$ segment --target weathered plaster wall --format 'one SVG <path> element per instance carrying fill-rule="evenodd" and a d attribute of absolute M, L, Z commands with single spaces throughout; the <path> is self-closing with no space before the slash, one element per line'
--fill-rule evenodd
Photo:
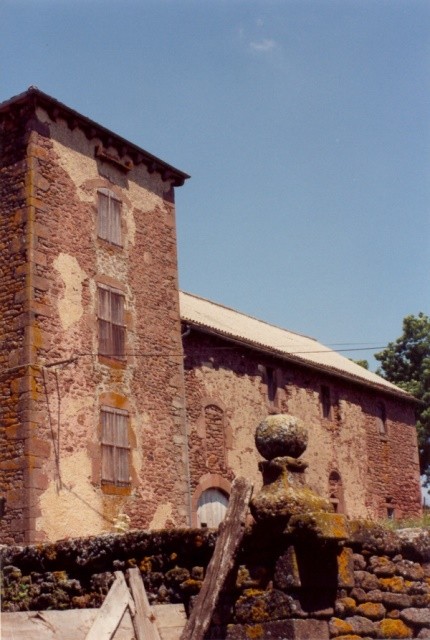
<path fill-rule="evenodd" d="M 50 349 L 50 360 L 78 357 L 77 363 L 57 369 L 51 376 L 49 398 L 52 405 L 58 405 L 57 377 L 60 381 L 60 400 L 67 413 L 60 412 L 60 432 L 68 432 L 59 452 L 59 472 L 69 456 L 78 452 L 93 464 L 82 465 L 83 478 L 78 479 L 74 494 L 76 499 L 82 496 L 82 508 L 89 516 L 82 519 L 80 534 L 92 532 L 98 515 L 98 529 L 109 530 L 120 511 L 128 514 L 134 526 L 147 526 L 164 503 L 172 525 L 186 522 L 182 389 L 177 284 L 175 222 L 171 187 L 156 174 L 150 175 L 142 164 L 125 174 L 115 167 L 95 159 L 94 154 L 97 139 L 89 141 L 79 129 L 71 132 L 60 119 L 54 123 L 41 112 L 39 117 L 50 126 L 51 139 L 42 143 L 50 147 L 51 164 L 44 166 L 45 178 L 50 187 L 45 195 L 46 211 L 44 222 L 49 228 L 49 249 L 48 268 L 53 279 L 48 293 L 53 312 L 52 320 L 46 321 L 46 330 L 56 337 L 57 350 Z M 100 490 L 99 464 L 100 452 L 98 426 L 101 403 L 116 405 L 126 398 L 131 424 L 131 443 L 133 447 L 132 489 L 108 492 Z M 125 363 L 111 362 L 97 356 L 96 306 L 98 282 L 111 285 L 123 291 L 125 298 L 127 333 Z M 95 222 L 97 189 L 101 187 L 109 187 L 122 201 L 124 247 L 116 247 L 97 238 Z M 68 486 L 65 481 L 59 493 L 43 499 L 38 528 L 42 532 L 55 500 L 64 513 L 70 499 Z M 51 517 L 50 539 L 64 534 L 64 519 L 58 519 L 56 529 Z M 55 461 L 51 458 L 49 475 L 54 474 Z M 164 526 L 166 522 L 156 518 L 158 526 Z M 64 313 L 68 306 L 75 315 Z"/>
<path fill-rule="evenodd" d="M 178 303 L 177 265 L 173 187 L 157 173 L 150 174 L 142 163 L 127 172 L 94 156 L 98 138 L 89 139 L 78 127 L 71 130 L 63 119 L 53 120 L 39 107 L 29 144 L 24 150 L 32 158 L 31 177 L 33 228 L 33 250 L 39 258 L 31 264 L 33 288 L 25 290 L 32 313 L 30 330 L 35 344 L 32 355 L 36 367 L 30 405 L 33 438 L 39 446 L 36 472 L 29 468 L 28 473 L 37 483 L 36 492 L 31 501 L 31 520 L 25 535 L 27 540 L 56 539 L 68 534 L 79 535 L 111 530 L 120 513 L 127 513 L 133 526 L 185 524 L 187 515 L 182 363 Z M 132 487 L 105 487 L 100 483 L 100 408 L 102 404 L 127 410 L 130 417 L 130 443 L 132 447 Z M 125 296 L 126 357 L 123 362 L 98 356 L 97 317 L 97 284 L 114 286 Z M 96 228 L 97 188 L 110 188 L 122 202 L 123 247 L 118 247 L 98 238 Z M 10 227 L 2 236 L 6 243 L 17 230 L 17 205 L 3 201 Z M 5 300 L 8 315 L 13 314 L 19 288 L 16 281 L 11 284 L 10 300 Z M 81 517 L 70 524 L 69 509 L 80 512 Z M 14 277 L 18 265 L 9 258 L 9 271 Z M 21 166 L 23 180 L 28 180 L 29 166 Z M 10 492 L 7 496 L 7 511 L 13 504 Z M 27 257 L 23 252 L 20 260 L 25 266 Z M 16 345 L 20 335 L 14 326 Z"/>
<path fill-rule="evenodd" d="M 308 484 L 316 491 L 328 497 L 330 493 L 329 478 L 331 472 L 336 471 L 341 475 L 343 499 L 346 512 L 351 517 L 385 517 L 390 503 L 395 509 L 395 516 L 399 518 L 421 514 L 419 472 L 413 410 L 410 404 L 366 388 L 251 351 L 191 329 L 191 333 L 184 339 L 188 427 L 190 434 L 190 464 L 193 490 L 195 495 L 199 493 L 208 476 L 212 473 L 212 486 L 217 486 L 215 473 L 229 481 L 233 474 L 252 478 L 257 489 L 261 483 L 257 469 L 258 455 L 254 443 L 255 426 L 270 412 L 284 412 L 297 416 L 303 421 L 309 432 L 309 445 L 303 457 L 310 465 L 306 473 Z M 207 403 L 219 406 L 224 412 L 224 425 L 226 436 L 226 464 L 224 469 L 212 469 L 202 454 L 205 449 L 204 410 Z M 320 397 L 321 384 L 329 386 L 332 403 L 330 418 L 323 418 Z M 384 437 L 379 434 L 376 408 L 379 401 L 384 401 L 387 414 L 387 432 Z M 276 398 L 269 402 L 265 370 L 268 366 L 274 370 L 277 383 Z"/>

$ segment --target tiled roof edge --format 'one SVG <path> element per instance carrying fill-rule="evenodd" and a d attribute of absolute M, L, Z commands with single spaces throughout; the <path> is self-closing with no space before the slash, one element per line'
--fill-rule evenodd
<path fill-rule="evenodd" d="M 419 404 L 419 401 L 409 393 L 399 388 L 394 389 L 387 386 L 370 381 L 355 375 L 328 365 L 320 364 L 311 362 L 296 355 L 284 352 L 255 341 L 243 337 L 239 337 L 222 330 L 211 327 L 192 319 L 188 318 L 181 314 L 181 321 L 205 333 L 224 338 L 240 346 L 256 349 L 261 352 L 271 354 L 284 360 L 293 362 L 307 368 L 328 374 L 341 379 L 347 380 L 359 385 L 375 389 L 381 392 L 397 397 L 415 404 Z"/>
<path fill-rule="evenodd" d="M 182 293 L 188 297 L 190 297 L 207 302 L 216 306 L 217 307 L 225 309 L 234 313 L 241 316 L 252 319 L 267 326 L 274 327 L 282 331 L 287 331 L 289 333 L 318 342 L 318 340 L 312 336 L 289 329 L 287 330 L 285 328 L 270 322 L 261 319 L 228 306 L 198 295 L 187 292 L 181 290 L 181 294 Z"/>

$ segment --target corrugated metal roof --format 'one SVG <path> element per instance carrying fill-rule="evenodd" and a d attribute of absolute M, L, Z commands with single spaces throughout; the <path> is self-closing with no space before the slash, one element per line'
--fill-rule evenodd
<path fill-rule="evenodd" d="M 378 387 L 386 391 L 413 400 L 412 396 L 374 373 L 363 368 L 342 355 L 323 345 L 315 339 L 270 324 L 208 300 L 185 292 L 180 292 L 180 313 L 183 321 L 237 341 L 242 342 L 259 349 L 276 353 L 282 357 L 297 361 L 301 364 L 326 370 L 333 375 L 338 375 L 352 379 L 367 386 Z"/>

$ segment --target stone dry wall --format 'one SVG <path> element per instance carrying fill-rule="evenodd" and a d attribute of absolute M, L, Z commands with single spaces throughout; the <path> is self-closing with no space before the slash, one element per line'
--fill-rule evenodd
<path fill-rule="evenodd" d="M 193 328 L 184 339 L 187 411 L 189 429 L 191 482 L 195 503 L 202 490 L 210 486 L 227 487 L 233 475 L 242 475 L 253 480 L 255 487 L 259 487 L 261 482 L 257 469 L 258 455 L 254 445 L 254 426 L 270 412 L 290 413 L 303 421 L 309 432 L 309 443 L 305 458 L 308 463 L 307 480 L 309 486 L 326 497 L 330 495 L 329 474 L 338 472 L 341 481 L 339 506 L 351 517 L 386 517 L 388 508 L 392 508 L 397 519 L 421 514 L 418 456 L 413 405 L 388 394 L 272 357 L 257 350 L 246 349 Z M 205 423 L 205 409 L 212 405 L 223 411 L 225 456 L 223 465 L 205 454 L 207 435 L 210 431 Z M 330 388 L 331 409 L 329 418 L 322 417 L 320 397 L 321 384 Z M 387 413 L 386 434 L 379 433 L 377 403 L 383 402 Z M 272 369 L 277 385 L 276 394 L 273 400 L 268 399 L 267 368 Z"/>
<path fill-rule="evenodd" d="M 247 530 L 236 565 L 220 600 L 208 638 L 236 640 L 272 638 L 276 640 L 294 638 L 350 640 L 365 639 L 430 638 L 430 533 L 423 530 L 400 536 L 375 525 L 350 522 L 351 538 L 345 545 L 321 544 L 315 539 L 289 536 L 268 526 L 255 525 Z M 139 532 L 61 541 L 57 544 L 2 548 L 3 584 L 2 601 L 3 611 L 99 607 L 113 580 L 113 571 L 138 566 L 151 603 L 184 602 L 188 612 L 200 588 L 216 539 L 216 533 L 208 530 L 166 530 L 157 532 Z"/>

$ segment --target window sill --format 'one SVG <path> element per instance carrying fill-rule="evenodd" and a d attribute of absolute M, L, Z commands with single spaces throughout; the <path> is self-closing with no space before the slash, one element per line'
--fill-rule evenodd
<path fill-rule="evenodd" d="M 102 482 L 101 487 L 103 493 L 108 495 L 127 496 L 131 494 L 131 485 L 123 485 L 121 486 L 106 482 Z"/>
<path fill-rule="evenodd" d="M 125 369 L 127 365 L 126 357 L 122 358 L 115 358 L 111 356 L 106 356 L 99 354 L 98 357 L 99 363 L 110 367 L 116 369 Z"/>
<path fill-rule="evenodd" d="M 118 244 L 100 236 L 97 236 L 97 239 L 100 243 L 105 249 L 110 249 L 114 251 L 122 252 L 124 249 L 124 245 L 122 244 Z"/>

